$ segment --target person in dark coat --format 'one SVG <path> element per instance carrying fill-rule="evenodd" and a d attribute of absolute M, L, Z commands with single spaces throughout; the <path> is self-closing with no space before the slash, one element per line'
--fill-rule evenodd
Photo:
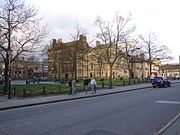
<path fill-rule="evenodd" d="M 84 83 L 84 89 L 86 95 L 88 90 L 88 85 L 89 81 L 85 76 L 84 80 L 83 85 Z"/>
<path fill-rule="evenodd" d="M 68 81 L 69 91 L 68 95 L 72 94 L 72 80 L 71 79 Z"/>

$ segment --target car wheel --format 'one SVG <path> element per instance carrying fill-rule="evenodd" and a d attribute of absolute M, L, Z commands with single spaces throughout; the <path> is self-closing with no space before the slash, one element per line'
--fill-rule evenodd
<path fill-rule="evenodd" d="M 164 82 L 163 87 L 164 88 L 168 87 L 167 86 Z"/>

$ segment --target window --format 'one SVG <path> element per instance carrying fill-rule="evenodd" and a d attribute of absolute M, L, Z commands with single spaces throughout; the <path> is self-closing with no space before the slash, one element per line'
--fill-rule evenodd
<path fill-rule="evenodd" d="M 94 74 L 90 73 L 90 77 L 94 76 L 92 75 Z"/>
<path fill-rule="evenodd" d="M 79 74 L 83 71 L 79 68 L 78 71 Z"/>
<path fill-rule="evenodd" d="M 93 63 L 91 63 L 91 69 L 95 68 L 94 67 Z"/>

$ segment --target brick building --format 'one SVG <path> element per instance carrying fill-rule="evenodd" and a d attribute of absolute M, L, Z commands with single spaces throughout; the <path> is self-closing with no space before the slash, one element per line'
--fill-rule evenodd
<path fill-rule="evenodd" d="M 87 73 L 86 68 L 87 70 L 87 63 L 86 56 L 89 49 L 89 47 L 87 41 L 86 36 L 80 35 L 79 39 L 69 42 L 63 43 L 61 39 L 58 40 L 54 39 L 50 46 L 50 47 L 48 50 L 48 76 L 52 78 L 64 79 L 75 78 L 80 78 L 88 74 Z"/>
<path fill-rule="evenodd" d="M 48 76 L 52 78 L 62 79 L 77 78 L 77 79 L 85 77 L 89 77 L 89 78 L 93 76 L 97 78 L 97 79 L 104 78 L 108 78 L 110 74 L 110 69 L 108 64 L 104 59 L 100 68 L 101 60 L 102 59 L 98 59 L 96 54 L 93 52 L 98 50 L 101 45 L 99 41 L 97 41 L 95 47 L 89 47 L 88 43 L 87 42 L 86 36 L 81 35 L 78 40 L 73 41 L 69 42 L 63 43 L 61 39 L 59 40 L 53 39 L 52 44 L 51 42 L 50 47 L 48 50 Z M 149 66 L 143 55 L 139 55 L 132 57 L 134 58 L 129 61 L 134 63 L 133 68 L 133 77 L 136 78 L 146 78 L 150 76 L 149 73 Z M 113 67 L 112 76 L 113 79 L 122 78 L 129 78 L 129 72 L 126 65 L 123 62 L 122 58 L 118 60 L 117 60 Z M 152 73 L 157 74 L 155 75 L 159 74 L 159 70 L 160 60 L 156 59 L 158 60 L 154 62 L 152 66 Z M 106 52 L 106 47 L 105 45 L 104 48 L 102 47 L 99 53 Z"/>
<path fill-rule="evenodd" d="M 178 64 L 163 64 L 165 65 L 161 65 L 160 68 L 160 74 L 166 77 L 172 79 L 170 78 L 175 79 L 180 78 L 180 65 Z"/>

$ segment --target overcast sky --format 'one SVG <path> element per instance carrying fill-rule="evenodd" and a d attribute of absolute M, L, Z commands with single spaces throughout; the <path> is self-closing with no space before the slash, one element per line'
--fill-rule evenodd
<path fill-rule="evenodd" d="M 143 35 L 151 31 L 155 33 L 158 37 L 162 44 L 167 46 L 171 50 L 171 54 L 175 59 L 171 62 L 178 63 L 178 58 L 180 54 L 180 43 L 179 45 L 180 31 L 180 0 L 26 0 L 38 7 L 40 12 L 40 15 L 44 17 L 44 21 L 47 25 L 48 35 L 47 40 L 54 38 L 62 38 L 64 42 L 71 40 L 70 34 L 73 33 L 73 30 L 76 24 L 78 24 L 83 27 L 87 29 L 89 38 L 93 38 L 95 35 L 95 27 L 93 24 L 97 16 L 101 16 L 102 18 L 112 20 L 118 10 L 120 15 L 127 17 L 130 12 L 133 16 L 132 23 L 137 27 L 136 32 L 137 34 L 141 34 Z"/>

